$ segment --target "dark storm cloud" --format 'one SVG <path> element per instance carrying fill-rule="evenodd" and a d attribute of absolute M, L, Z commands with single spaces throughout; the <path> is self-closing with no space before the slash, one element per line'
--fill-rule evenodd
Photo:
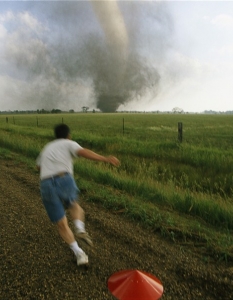
<path fill-rule="evenodd" d="M 160 64 L 168 47 L 172 31 L 171 19 L 163 3 L 131 2 L 119 2 L 119 6 L 115 7 L 116 13 L 123 14 L 120 25 L 116 22 L 110 26 L 111 19 L 97 15 L 96 10 L 89 1 L 79 2 L 60 1 L 50 2 L 28 2 L 22 4 L 20 11 L 26 13 L 39 23 L 32 28 L 29 23 L 20 23 L 20 26 L 12 27 L 11 34 L 6 44 L 6 58 L 10 64 L 14 64 L 17 76 L 21 75 L 21 79 L 30 84 L 27 88 L 22 98 L 28 103 L 33 102 L 36 106 L 50 109 L 62 105 L 67 107 L 67 103 L 80 107 L 85 103 L 81 101 L 94 101 L 96 107 L 104 111 L 115 111 L 119 106 L 137 98 L 141 98 L 149 89 L 155 96 L 158 91 L 160 76 L 156 63 Z M 95 97 L 92 99 L 80 100 L 84 94 L 88 97 Z M 19 22 L 20 15 L 16 15 L 14 22 Z M 122 35 L 117 35 L 118 28 L 121 28 Z M 112 26 L 112 32 L 105 31 Z M 86 91 L 92 90 L 93 94 Z"/>

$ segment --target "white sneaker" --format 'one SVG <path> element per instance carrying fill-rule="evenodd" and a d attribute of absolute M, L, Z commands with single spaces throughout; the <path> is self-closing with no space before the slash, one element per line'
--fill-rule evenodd
<path fill-rule="evenodd" d="M 76 257 L 77 257 L 77 265 L 80 266 L 78 265 L 83 265 L 88 264 L 88 256 L 83 252 L 84 253 L 80 253 L 82 252 L 78 253 Z"/>
<path fill-rule="evenodd" d="M 81 239 L 86 242 L 89 246 L 93 247 L 93 243 L 91 239 L 91 238 L 87 232 L 76 232 L 76 234 L 75 234 L 78 239 Z"/>

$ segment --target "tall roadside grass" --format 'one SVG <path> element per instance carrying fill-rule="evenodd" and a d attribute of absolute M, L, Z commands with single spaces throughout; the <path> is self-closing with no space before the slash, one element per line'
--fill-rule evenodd
<path fill-rule="evenodd" d="M 31 157 L 35 157 L 39 154 L 39 150 L 41 146 L 41 140 L 36 138 L 37 137 L 28 136 L 17 131 L 12 130 L 8 128 L 7 129 L 1 130 L 0 141 L 0 145 L 2 148 L 6 148 L 10 150 L 12 150 L 23 155 Z"/>
<path fill-rule="evenodd" d="M 81 176 L 86 179 L 90 178 L 96 182 L 105 185 L 113 187 L 118 190 L 122 191 L 134 197 L 140 198 L 144 202 L 151 203 L 158 207 L 168 208 L 168 209 L 190 215 L 199 217 L 209 224 L 219 227 L 222 227 L 233 231 L 233 221 L 232 217 L 233 211 L 233 204 L 228 200 L 224 200 L 220 197 L 207 195 L 202 193 L 191 193 L 193 192 L 177 189 L 172 183 L 162 184 L 153 180 L 139 176 L 133 177 L 113 169 L 106 166 L 99 167 L 91 162 L 87 162 L 81 160 L 75 164 L 75 171 Z"/>

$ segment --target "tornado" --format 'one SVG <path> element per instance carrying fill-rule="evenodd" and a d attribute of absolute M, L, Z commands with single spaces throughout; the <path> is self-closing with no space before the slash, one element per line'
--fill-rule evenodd
<path fill-rule="evenodd" d="M 107 50 L 104 59 L 105 61 L 97 74 L 94 77 L 94 88 L 97 101 L 97 108 L 104 112 L 114 112 L 120 104 L 124 102 L 126 96 L 124 92 L 124 80 L 126 72 L 126 68 L 128 59 L 128 36 L 124 20 L 120 10 L 116 1 L 109 0 L 101 2 L 95 1 L 90 1 L 104 33 Z"/>

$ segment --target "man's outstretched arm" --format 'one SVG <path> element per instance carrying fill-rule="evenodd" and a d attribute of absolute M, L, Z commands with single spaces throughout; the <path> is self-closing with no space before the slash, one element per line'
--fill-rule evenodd
<path fill-rule="evenodd" d="M 77 152 L 78 156 L 83 157 L 87 159 L 93 160 L 96 161 L 106 162 L 111 164 L 115 166 L 119 166 L 120 164 L 119 160 L 116 157 L 112 156 L 103 156 L 96 153 L 88 149 L 84 148 L 82 149 L 81 149 Z"/>

